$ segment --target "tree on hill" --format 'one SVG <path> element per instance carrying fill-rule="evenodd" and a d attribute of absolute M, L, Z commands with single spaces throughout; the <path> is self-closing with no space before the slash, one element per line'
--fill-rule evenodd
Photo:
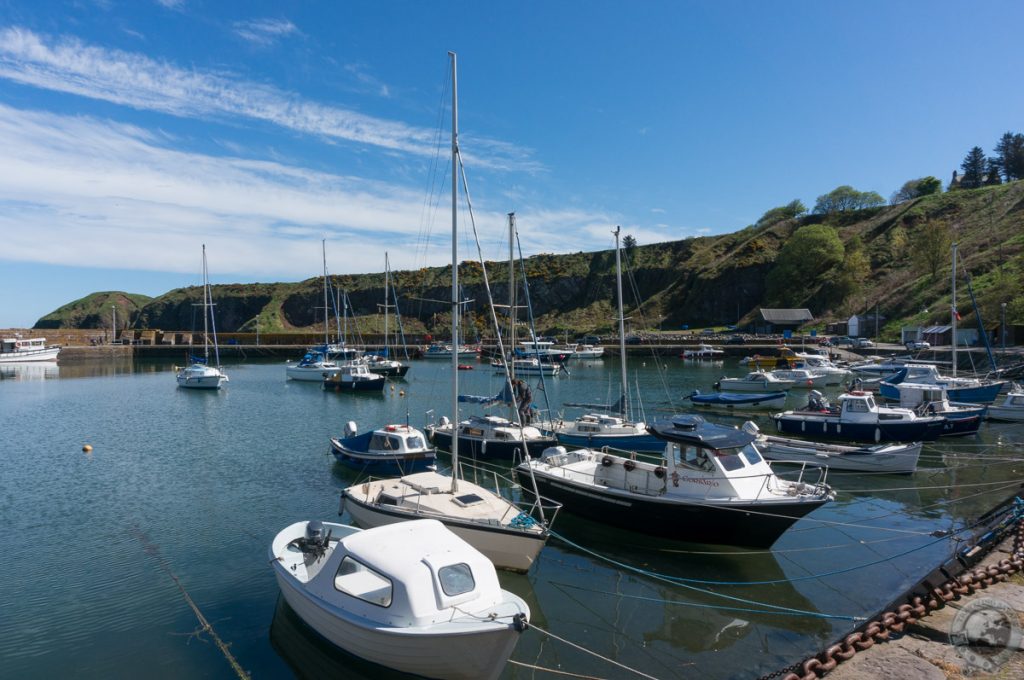
<path fill-rule="evenodd" d="M 861 192 L 848 185 L 843 185 L 826 194 L 818 196 L 813 213 L 827 215 L 842 212 L 862 209 L 884 205 L 886 201 L 875 191 Z"/>
<path fill-rule="evenodd" d="M 844 260 L 845 248 L 835 229 L 826 225 L 809 225 L 800 228 L 790 237 L 781 251 L 766 279 L 767 295 L 770 304 L 789 306 L 804 301 L 815 285 Z"/>
<path fill-rule="evenodd" d="M 911 241 L 912 254 L 914 263 L 918 270 L 929 275 L 932 280 L 937 278 L 945 263 L 949 260 L 953 237 L 951 229 L 947 223 L 942 221 L 927 221 L 918 227 Z"/>
<path fill-rule="evenodd" d="M 986 166 L 986 174 L 984 182 L 986 186 L 1002 184 L 1002 180 L 1000 174 L 1000 167 L 998 161 L 992 158 L 988 158 Z"/>
<path fill-rule="evenodd" d="M 925 177 L 909 180 L 898 190 L 891 195 L 890 204 L 894 205 L 908 201 L 923 196 L 939 193 L 941 190 L 941 181 L 931 175 Z"/>
<path fill-rule="evenodd" d="M 1002 173 L 1006 181 L 1024 179 L 1024 134 L 1007 132 L 1000 139 L 995 148 L 995 155 L 993 162 Z"/>
<path fill-rule="evenodd" d="M 798 198 L 783 206 L 773 208 L 765 212 L 755 225 L 757 227 L 764 227 L 772 225 L 787 219 L 793 219 L 807 212 L 805 205 Z"/>
<path fill-rule="evenodd" d="M 625 235 L 622 241 L 622 245 L 625 250 L 630 251 L 634 249 L 637 245 L 636 239 L 631 235 Z"/>
<path fill-rule="evenodd" d="M 981 147 L 975 146 L 968 153 L 961 164 L 962 173 L 957 188 L 968 189 L 978 188 L 982 185 L 987 167 L 987 160 Z"/>
<path fill-rule="evenodd" d="M 845 247 L 845 254 L 838 272 L 835 283 L 836 301 L 842 300 L 860 293 L 871 274 L 871 262 L 865 251 L 864 243 L 858 235 L 850 240 Z"/>

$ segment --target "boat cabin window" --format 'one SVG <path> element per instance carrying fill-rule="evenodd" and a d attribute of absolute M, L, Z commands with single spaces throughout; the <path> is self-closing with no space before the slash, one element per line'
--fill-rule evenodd
<path fill-rule="evenodd" d="M 335 588 L 339 591 L 361 600 L 383 607 L 389 607 L 392 600 L 392 583 L 389 579 L 347 555 L 343 559 L 334 580 Z"/>
<path fill-rule="evenodd" d="M 869 411 L 866 400 L 857 399 L 855 400 L 849 400 L 847 403 L 847 410 L 851 412 L 865 412 Z"/>
<path fill-rule="evenodd" d="M 740 455 L 745 459 L 748 464 L 752 466 L 764 461 L 755 447 L 749 444 L 740 449 Z"/>
<path fill-rule="evenodd" d="M 382 450 L 401 450 L 401 441 L 397 436 L 375 434 L 372 439 L 370 446 L 371 449 Z"/>
<path fill-rule="evenodd" d="M 694 446 L 689 446 L 677 444 L 672 444 L 675 466 L 683 466 L 705 471 L 714 471 L 714 467 L 709 459 L 705 450 Z"/>
<path fill-rule="evenodd" d="M 441 585 L 443 592 L 448 596 L 454 596 L 470 592 L 475 589 L 475 581 L 471 570 L 468 564 L 462 563 L 443 567 L 438 570 L 438 579 Z"/>
<path fill-rule="evenodd" d="M 412 450 L 425 448 L 425 445 L 421 437 L 417 435 L 413 435 L 406 438 L 406 445 L 408 449 Z"/>
<path fill-rule="evenodd" d="M 587 425 L 581 424 L 578 428 L 580 432 L 599 432 L 599 428 L 595 425 Z"/>
<path fill-rule="evenodd" d="M 744 468 L 744 461 L 735 449 L 715 449 L 714 454 L 715 458 L 725 471 L 734 471 Z"/>

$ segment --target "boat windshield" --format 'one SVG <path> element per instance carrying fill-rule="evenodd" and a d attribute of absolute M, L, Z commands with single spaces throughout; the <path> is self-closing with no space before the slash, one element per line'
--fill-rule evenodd
<path fill-rule="evenodd" d="M 708 457 L 706 450 L 693 446 L 688 446 L 674 443 L 671 445 L 674 458 L 674 463 L 676 467 L 688 467 L 697 470 L 709 472 L 715 471 L 714 465 Z"/>
<path fill-rule="evenodd" d="M 411 435 L 406 438 L 406 445 L 408 449 L 413 450 L 425 448 L 425 445 L 421 437 L 417 435 Z"/>
<path fill-rule="evenodd" d="M 389 579 L 367 566 L 346 555 L 343 560 L 334 579 L 335 588 L 340 591 L 358 599 L 383 607 L 390 607 L 392 599 L 392 584 Z"/>

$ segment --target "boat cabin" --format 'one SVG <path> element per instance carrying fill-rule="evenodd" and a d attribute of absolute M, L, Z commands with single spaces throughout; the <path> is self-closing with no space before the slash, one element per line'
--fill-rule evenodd
<path fill-rule="evenodd" d="M 310 593 L 354 615 L 396 627 L 416 627 L 445 622 L 452 618 L 457 607 L 476 611 L 501 604 L 503 597 L 493 564 L 482 554 L 436 520 L 424 519 L 396 523 L 375 528 L 371 531 L 352 531 L 352 527 L 324 522 L 324 526 L 341 540 L 327 539 L 327 548 L 318 553 L 303 549 L 303 539 L 294 540 L 284 549 L 273 548 L 274 554 L 279 556 L 285 568 L 301 580 L 301 568 L 310 576 L 306 586 Z"/>
<path fill-rule="evenodd" d="M 427 448 L 423 435 L 419 430 L 407 425 L 388 425 L 373 432 L 367 450 L 376 451 L 389 451 L 398 453 L 410 451 L 419 451 Z"/>

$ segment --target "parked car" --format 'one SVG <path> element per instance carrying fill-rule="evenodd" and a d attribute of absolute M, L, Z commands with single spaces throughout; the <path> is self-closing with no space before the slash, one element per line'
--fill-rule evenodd
<path fill-rule="evenodd" d="M 625 337 L 625 344 L 630 344 L 632 345 L 637 344 L 641 344 L 642 340 L 641 336 L 632 335 Z"/>
<path fill-rule="evenodd" d="M 822 337 L 818 342 L 818 346 L 829 347 L 834 345 L 833 341 L 826 337 Z"/>
<path fill-rule="evenodd" d="M 731 335 L 725 342 L 725 344 L 745 344 L 746 340 L 742 335 Z"/>
<path fill-rule="evenodd" d="M 601 344 L 601 338 L 595 335 L 587 335 L 582 337 L 583 338 L 579 341 L 583 344 L 587 344 L 596 345 Z"/>
<path fill-rule="evenodd" d="M 910 340 L 905 343 L 905 346 L 908 351 L 914 351 L 930 349 L 931 346 L 929 342 L 925 341 L 917 340 Z"/>
<path fill-rule="evenodd" d="M 854 340 L 853 347 L 858 348 L 871 348 L 875 347 L 875 343 L 871 340 L 866 338 L 856 338 Z"/>
<path fill-rule="evenodd" d="M 831 343 L 835 346 L 847 345 L 851 346 L 855 345 L 855 340 L 848 336 L 838 336 L 833 338 L 832 339 Z"/>

